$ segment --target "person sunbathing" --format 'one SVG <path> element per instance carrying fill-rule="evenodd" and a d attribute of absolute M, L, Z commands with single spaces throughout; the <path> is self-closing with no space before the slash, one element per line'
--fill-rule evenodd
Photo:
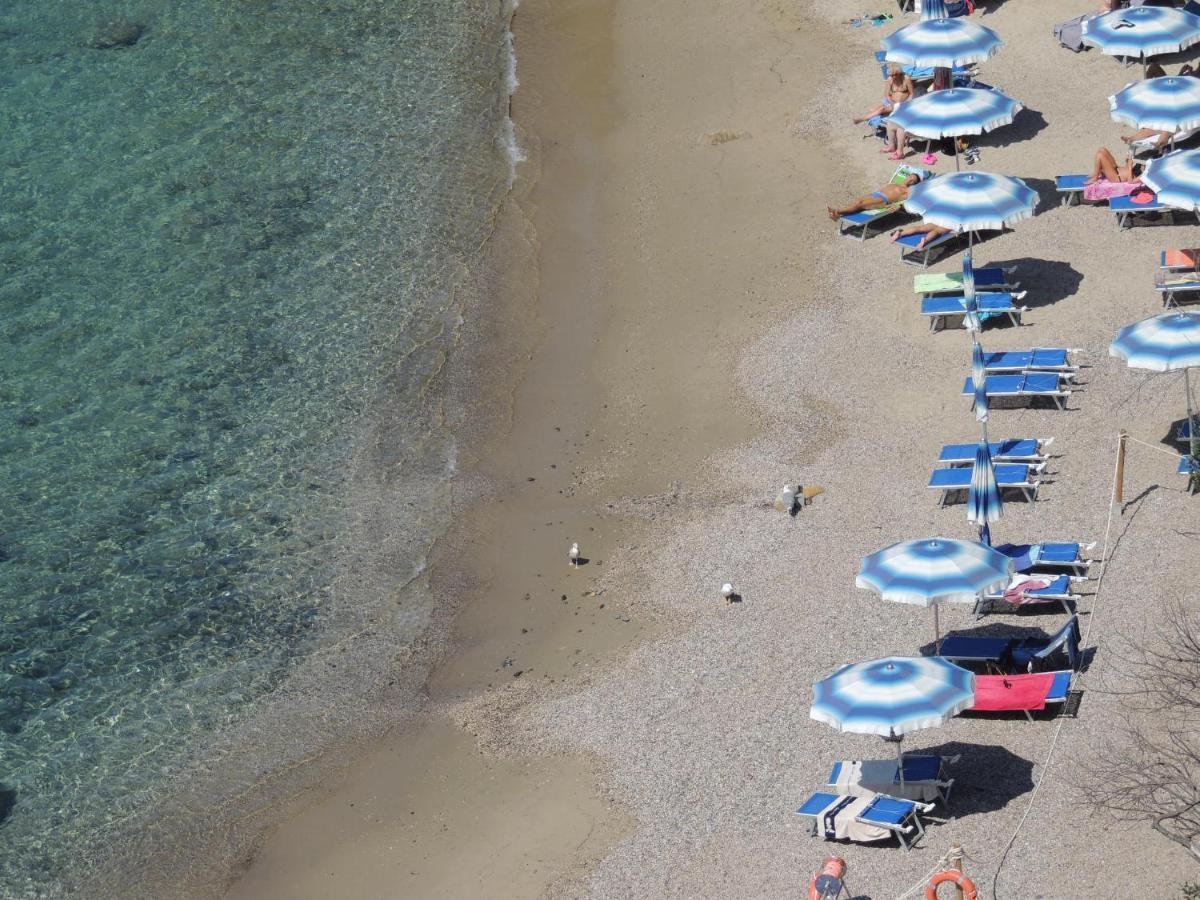
<path fill-rule="evenodd" d="M 881 208 L 899 203 L 908 198 L 910 188 L 922 181 L 922 176 L 917 173 L 910 173 L 905 178 L 902 184 L 898 184 L 890 182 L 879 189 L 867 195 L 860 196 L 848 205 L 841 208 L 827 207 L 827 211 L 831 220 L 836 221 L 843 216 L 853 213 Z"/>
<path fill-rule="evenodd" d="M 1143 166 L 1129 158 L 1122 164 L 1118 164 L 1112 153 L 1104 146 L 1096 151 L 1092 171 L 1085 180 L 1084 199 L 1090 201 L 1105 200 L 1120 196 L 1126 196 L 1141 186 L 1140 176 L 1143 170 Z"/>
<path fill-rule="evenodd" d="M 924 249 L 928 243 L 946 234 L 950 233 L 950 229 L 937 225 L 925 223 L 920 223 L 893 230 L 890 235 L 892 243 L 896 243 L 900 238 L 916 234 L 923 234 L 922 238 L 914 249 Z"/>
<path fill-rule="evenodd" d="M 1152 137 L 1155 138 L 1153 149 L 1159 149 L 1166 145 L 1172 136 L 1171 132 L 1163 131 L 1155 129 L 1147 129 L 1143 128 L 1131 135 L 1126 136 L 1122 136 L 1121 140 L 1127 144 L 1131 145 L 1136 142 L 1140 142 Z"/>
<path fill-rule="evenodd" d="M 874 108 L 865 116 L 853 118 L 853 124 L 861 124 L 877 116 L 889 115 L 902 103 L 912 99 L 915 94 L 915 88 L 912 80 L 899 65 L 891 65 L 884 83 L 884 96 L 880 105 Z"/>

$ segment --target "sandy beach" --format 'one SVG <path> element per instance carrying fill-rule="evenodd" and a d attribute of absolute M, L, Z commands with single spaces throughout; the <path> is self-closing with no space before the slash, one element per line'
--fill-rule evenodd
<path fill-rule="evenodd" d="M 907 739 L 904 749 L 960 754 L 953 797 L 916 850 L 819 842 L 792 813 L 839 761 L 890 753 L 877 739 L 839 733 L 808 718 L 813 682 L 847 662 L 920 652 L 932 635 L 930 612 L 885 602 L 853 586 L 861 557 L 892 542 L 935 534 L 971 537 L 962 504 L 941 509 L 926 484 L 942 443 L 975 440 L 976 424 L 960 391 L 970 360 L 965 331 L 931 332 L 919 313 L 911 276 L 887 238 L 837 239 L 824 207 L 882 185 L 895 167 L 850 119 L 877 103 L 881 77 L 871 54 L 887 29 L 849 27 L 850 9 L 811 2 L 524 0 L 514 22 L 522 83 L 512 110 L 530 154 L 491 248 L 498 287 L 493 315 L 469 325 L 464 346 L 499 377 L 462 386 L 482 398 L 455 489 L 459 524 L 439 548 L 431 582 L 453 616 L 451 648 L 429 678 L 423 712 L 295 803 L 282 825 L 264 835 L 228 897 L 795 896 L 829 852 L 846 857 L 855 896 L 895 897 L 922 883 L 951 844 L 961 844 L 982 897 L 1174 896 L 1195 867 L 1187 854 L 1140 823 L 1113 823 L 1082 804 L 1081 768 L 1122 719 L 1112 647 L 1145 636 L 1167 601 L 1189 598 L 1198 515 L 1162 439 L 1183 412 L 1181 379 L 1135 374 L 1106 350 L 1118 327 L 1159 311 L 1152 278 L 1159 248 L 1200 244 L 1194 225 L 1119 230 L 1107 207 L 1059 207 L 1052 176 L 1087 170 L 1097 145 L 1120 146 L 1106 98 L 1136 75 L 1109 57 L 1057 48 L 1050 26 L 1084 11 L 1066 0 L 992 2 L 979 18 L 1007 42 L 980 75 L 1026 105 L 1015 123 L 979 140 L 981 170 L 1019 176 L 1042 195 L 1036 217 L 977 246 L 975 264 L 1013 266 L 1030 308 L 1021 327 L 990 325 L 982 334 L 987 350 L 1072 346 L 1083 367 L 1066 409 L 996 409 L 991 436 L 1055 438 L 1039 501 L 1007 503 L 996 539 L 1104 541 L 1118 428 L 1138 439 L 1127 462 L 1126 507 L 1110 524 L 1104 581 L 1084 584 L 1078 609 L 1091 648 L 1078 719 L 960 718 Z M 782 483 L 820 485 L 827 491 L 792 519 L 770 507 Z M 985 619 L 996 632 L 1057 630 L 1061 613 Z M 968 609 L 942 610 L 943 629 L 972 628 Z M 745 600 L 726 606 L 717 591 L 728 580 Z M 576 540 L 588 564 L 571 569 L 565 551 Z M 930 270 L 958 268 L 958 252 Z"/>

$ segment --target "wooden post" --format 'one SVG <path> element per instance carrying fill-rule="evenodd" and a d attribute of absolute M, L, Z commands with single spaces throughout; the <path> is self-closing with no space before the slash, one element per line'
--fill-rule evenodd
<path fill-rule="evenodd" d="M 961 875 L 963 872 L 963 851 L 961 845 L 956 844 L 951 846 L 949 853 L 949 860 L 951 867 L 957 870 Z M 962 886 L 956 886 L 956 891 L 958 900 L 964 900 L 964 892 Z"/>
<path fill-rule="evenodd" d="M 1123 502 L 1123 485 L 1126 450 L 1126 440 L 1127 434 L 1125 430 L 1120 430 L 1119 435 L 1118 451 L 1115 482 L 1113 496 L 1113 504 L 1117 507 L 1119 512 Z"/>

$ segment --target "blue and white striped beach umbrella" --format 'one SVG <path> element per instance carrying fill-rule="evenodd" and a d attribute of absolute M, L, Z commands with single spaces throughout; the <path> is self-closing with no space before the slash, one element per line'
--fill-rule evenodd
<path fill-rule="evenodd" d="M 1171 133 L 1200 127 L 1200 78 L 1165 76 L 1131 83 L 1114 95 L 1109 97 L 1112 118 L 1116 121 L 1138 128 L 1152 129 Z"/>
<path fill-rule="evenodd" d="M 975 677 L 973 673 L 939 657 L 891 657 L 873 661 L 847 665 L 814 684 L 814 698 L 809 717 L 845 732 L 878 735 L 893 739 L 916 730 L 940 726 L 952 717 L 974 705 Z"/>
<path fill-rule="evenodd" d="M 968 492 L 968 520 L 977 524 L 982 528 L 1002 517 L 1003 507 L 988 443 L 986 437 L 977 445 L 970 486 Z"/>
<path fill-rule="evenodd" d="M 895 544 L 864 558 L 855 584 L 859 587 L 874 591 L 887 600 L 928 607 L 944 602 L 974 603 L 984 594 L 1005 585 L 1013 569 L 1013 560 L 977 542 L 936 538 Z"/>
<path fill-rule="evenodd" d="M 999 230 L 1032 216 L 1039 196 L 1019 178 L 979 172 L 954 172 L 925 180 L 912 187 L 904 205 L 907 210 L 923 218 L 925 222 L 960 231 Z"/>
<path fill-rule="evenodd" d="M 1126 360 L 1130 367 L 1163 372 L 1200 366 L 1200 312 L 1171 312 L 1151 317 L 1122 328 L 1110 346 L 1110 354 Z"/>
<path fill-rule="evenodd" d="M 969 249 L 963 258 L 963 288 L 965 311 L 965 324 L 967 329 L 974 334 L 981 330 L 982 324 L 979 314 L 973 267 L 973 253 Z M 976 348 L 978 351 L 978 342 L 976 341 Z"/>
<path fill-rule="evenodd" d="M 953 88 L 931 92 L 900 105 L 889 117 L 890 122 L 917 136 L 931 139 L 951 136 L 976 135 L 1010 123 L 1023 105 L 995 89 L 969 88 Z"/>
<path fill-rule="evenodd" d="M 1140 59 L 1181 50 L 1200 42 L 1200 17 L 1175 8 L 1142 6 L 1128 9 L 1118 10 L 1085 20 L 1082 25 L 1082 43 L 1099 48 L 1106 55 Z"/>
<path fill-rule="evenodd" d="M 995 32 L 966 18 L 943 18 L 913 23 L 900 28 L 881 41 L 886 61 L 921 67 L 939 67 L 952 68 L 985 61 L 1001 47 L 1003 42 Z"/>
<path fill-rule="evenodd" d="M 945 5 L 945 0 L 921 0 L 921 20 L 926 21 L 936 19 L 943 19 L 948 18 L 948 12 Z"/>
<path fill-rule="evenodd" d="M 986 423 L 988 419 L 988 401 L 986 391 L 986 364 L 983 350 L 979 342 L 973 342 L 972 368 L 972 380 L 973 392 L 972 407 L 977 420 L 982 423 Z"/>
<path fill-rule="evenodd" d="M 1179 150 L 1150 161 L 1141 177 L 1142 181 L 1156 193 L 1159 202 L 1182 209 L 1200 210 L 1200 150 Z"/>

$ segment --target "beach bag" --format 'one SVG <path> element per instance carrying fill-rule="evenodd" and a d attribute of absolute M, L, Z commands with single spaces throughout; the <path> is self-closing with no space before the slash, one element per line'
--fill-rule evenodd
<path fill-rule="evenodd" d="M 975 11 L 971 0 L 946 0 L 945 7 L 948 18 L 962 17 L 970 14 Z"/>
<path fill-rule="evenodd" d="M 1054 26 L 1053 31 L 1054 36 L 1062 46 L 1077 53 L 1085 49 L 1082 40 L 1083 26 L 1084 22 L 1091 18 L 1091 14 L 1084 14 Z"/>

